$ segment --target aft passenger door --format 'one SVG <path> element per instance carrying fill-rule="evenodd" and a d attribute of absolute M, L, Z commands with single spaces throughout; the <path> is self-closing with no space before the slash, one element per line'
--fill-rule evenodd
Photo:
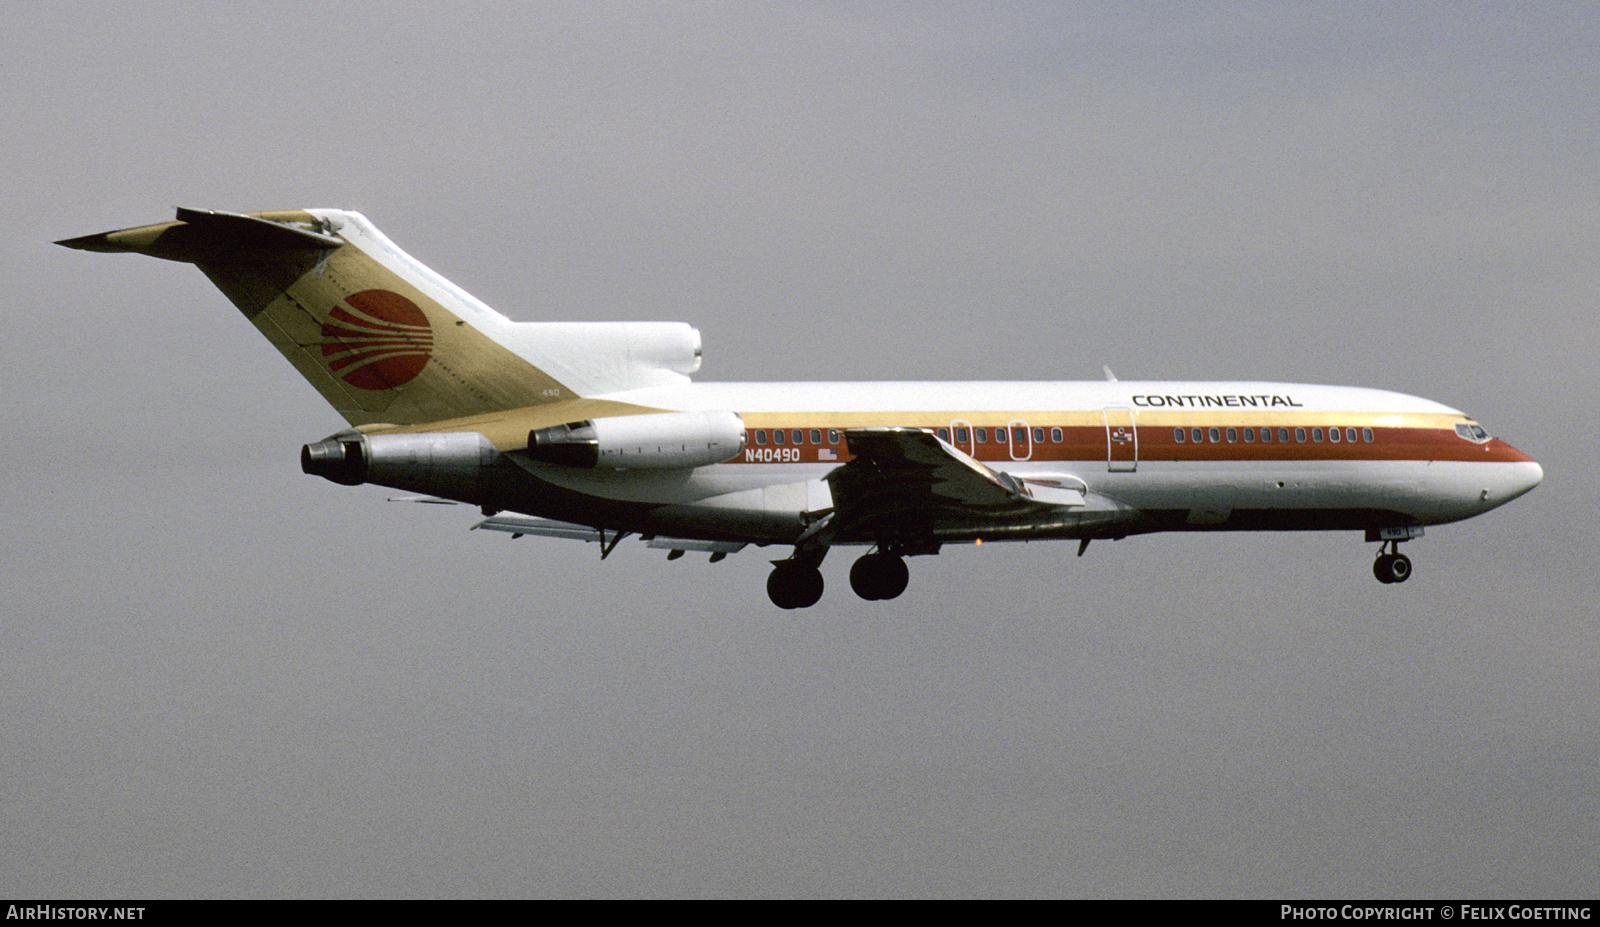
<path fill-rule="evenodd" d="M 1134 412 L 1130 407 L 1105 407 L 1103 413 L 1106 425 L 1108 464 L 1108 470 L 1112 472 L 1136 472 L 1138 457 L 1138 443 Z"/>

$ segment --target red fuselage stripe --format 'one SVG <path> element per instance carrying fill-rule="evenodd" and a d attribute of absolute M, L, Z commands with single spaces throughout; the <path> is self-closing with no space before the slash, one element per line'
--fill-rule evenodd
<path fill-rule="evenodd" d="M 1243 427 L 1199 426 L 1201 441 L 1193 441 L 1193 428 L 1184 428 L 1186 441 L 1177 442 L 1173 427 L 1145 426 L 1117 447 L 1118 455 L 1132 459 L 1134 438 L 1139 461 L 1202 462 L 1407 461 L 1431 460 L 1497 463 L 1529 462 L 1533 459 L 1496 438 L 1480 444 L 1461 437 L 1452 429 L 1356 426 L 1340 426 L 1341 440 L 1332 442 L 1327 434 L 1336 426 L 1319 424 L 1315 426 L 1287 426 L 1289 441 L 1278 441 L 1279 426 L 1273 426 L 1273 441 L 1245 441 Z M 1033 440 L 1031 433 L 1021 441 L 995 440 L 995 435 L 1007 433 L 1002 425 L 986 427 L 987 442 L 951 440 L 949 428 L 935 429 L 954 446 L 978 460 L 991 463 L 1107 460 L 1109 441 L 1105 426 L 1043 427 L 1045 441 Z M 747 430 L 747 451 L 730 463 L 845 462 L 852 458 L 841 428 L 815 427 Z M 1211 430 L 1219 432 L 1219 441 L 1210 440 Z M 1364 431 L 1373 434 L 1370 443 L 1364 439 Z M 1227 433 L 1234 432 L 1235 440 L 1227 441 Z M 1312 437 L 1319 432 L 1324 438 L 1319 442 Z M 1058 431 L 1062 440 L 1049 440 Z M 813 431 L 822 441 L 811 441 Z M 1347 440 L 1353 429 L 1356 441 Z M 781 431 L 782 444 L 774 438 Z"/>

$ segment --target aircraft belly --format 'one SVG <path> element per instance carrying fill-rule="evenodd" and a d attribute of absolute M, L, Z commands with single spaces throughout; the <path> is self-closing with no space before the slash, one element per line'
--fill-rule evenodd
<path fill-rule="evenodd" d="M 1099 536 L 1167 530 L 1297 530 L 1442 523 L 1462 519 L 1500 505 L 1522 492 L 1513 464 L 1445 461 L 1194 462 L 1146 461 L 1136 473 L 1096 470 L 1104 464 L 1059 462 L 1015 463 L 1005 471 L 1023 479 L 1068 479 L 1080 475 L 1089 490 L 1085 507 L 1009 513 L 964 512 L 959 505 L 925 515 L 918 529 L 942 540 Z M 834 507 L 826 476 L 837 464 L 735 464 L 680 470 L 589 470 L 559 466 L 529 466 L 515 470 L 524 477 L 504 484 L 496 507 L 588 523 L 602 519 L 690 537 L 729 537 L 761 543 L 791 543 L 816 515 Z M 860 538 L 842 535 L 837 543 L 870 542 L 871 532 L 863 528 Z"/>
<path fill-rule="evenodd" d="M 1403 523 L 1436 524 L 1467 518 L 1504 503 L 1522 492 L 1514 464 L 1424 461 L 1343 461 L 1244 463 L 1203 463 L 1143 462 L 1137 473 L 1099 473 L 1088 481 L 1092 488 L 1144 512 L 1185 512 L 1184 527 L 1260 529 L 1272 512 L 1303 513 L 1314 523 L 1316 512 L 1370 513 L 1370 519 L 1395 518 Z M 1291 518 L 1283 526 L 1296 527 Z"/>

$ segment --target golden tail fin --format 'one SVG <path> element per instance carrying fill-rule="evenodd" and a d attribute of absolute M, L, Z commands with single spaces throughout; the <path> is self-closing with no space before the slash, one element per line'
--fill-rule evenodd
<path fill-rule="evenodd" d="M 196 265 L 351 424 L 417 424 L 563 401 L 589 395 L 682 381 L 699 366 L 699 333 L 680 323 L 513 323 L 399 249 L 360 213 L 323 209 L 240 214 L 179 209 L 176 221 L 60 241 L 63 246 L 92 251 L 133 252 Z"/>

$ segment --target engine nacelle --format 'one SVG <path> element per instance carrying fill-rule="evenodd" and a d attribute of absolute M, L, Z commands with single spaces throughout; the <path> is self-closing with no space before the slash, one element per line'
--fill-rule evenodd
<path fill-rule="evenodd" d="M 657 322 L 525 322 L 512 324 L 497 334 L 516 353 L 581 395 L 684 384 L 701 366 L 702 349 L 700 332 L 685 323 Z"/>
<path fill-rule="evenodd" d="M 527 453 L 532 460 L 581 468 L 684 469 L 721 463 L 741 454 L 747 437 L 742 419 L 734 412 L 677 412 L 609 417 L 575 422 L 530 431 Z"/>
<path fill-rule="evenodd" d="M 495 464 L 500 452 L 483 436 L 475 432 L 438 432 L 407 434 L 365 435 L 351 430 L 303 447 L 301 458 L 303 471 L 347 486 L 368 483 L 472 502 L 478 495 L 481 476 Z"/>

